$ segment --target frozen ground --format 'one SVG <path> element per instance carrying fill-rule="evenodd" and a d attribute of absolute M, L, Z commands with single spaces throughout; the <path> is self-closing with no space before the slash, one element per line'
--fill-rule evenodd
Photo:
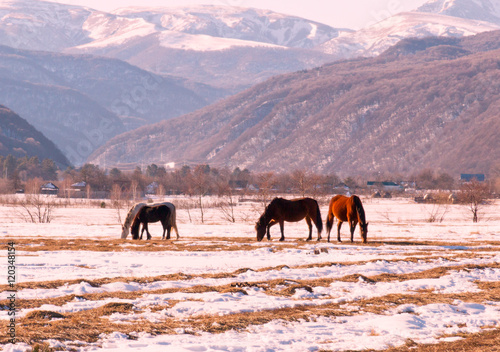
<path fill-rule="evenodd" d="M 258 217 L 259 204 L 241 202 L 236 209 L 237 223 L 226 222 L 219 209 L 206 209 L 205 224 L 201 224 L 198 210 L 178 209 L 178 225 L 181 238 L 157 250 L 145 250 L 147 242 L 119 241 L 121 231 L 117 210 L 85 206 L 57 208 L 50 224 L 31 224 L 20 221 L 19 208 L 0 206 L 0 232 L 5 241 L 19 242 L 16 260 L 17 283 L 30 285 L 17 291 L 17 300 L 34 302 L 31 307 L 20 308 L 17 313 L 18 324 L 24 324 L 36 310 L 61 313 L 66 321 L 85 311 L 91 312 L 111 303 L 127 303 L 131 309 L 100 317 L 117 329 L 102 332 L 97 339 L 85 341 L 45 337 L 42 341 L 62 350 L 171 351 L 298 351 L 384 349 L 409 343 L 435 343 L 460 339 L 462 335 L 500 327 L 500 302 L 485 298 L 483 285 L 500 282 L 500 202 L 482 208 L 481 221 L 474 225 L 466 208 L 459 205 L 438 206 L 417 204 L 407 199 L 382 200 L 363 199 L 369 223 L 368 245 L 361 244 L 357 229 L 353 245 L 348 240 L 348 228 L 342 229 L 344 243 L 337 243 L 335 234 L 327 244 L 325 233 L 321 242 L 305 242 L 307 227 L 305 222 L 285 224 L 285 243 L 278 242 L 278 227 L 272 227 L 272 241 L 256 242 L 253 224 Z M 117 243 L 114 250 L 98 251 L 89 243 L 90 248 L 41 250 L 48 239 L 57 239 L 69 244 L 82 239 Z M 276 311 L 276 317 L 259 323 L 257 319 L 236 328 L 219 329 L 230 317 L 253 316 Z M 436 301 L 421 300 L 398 304 L 387 298 L 396 295 L 420 297 L 423 293 L 435 295 Z M 7 252 L 0 253 L 0 283 L 7 283 Z M 26 351 L 31 347 L 23 342 L 3 345 L 3 351 Z M 142 328 L 143 321 L 158 327 L 173 326 L 153 333 Z M 154 239 L 158 237 L 162 228 L 156 224 L 149 227 Z M 196 322 L 210 318 L 211 326 L 203 329 Z M 305 310 L 303 319 L 289 319 L 298 310 Z M 8 310 L 2 310 L 0 320 L 8 321 Z M 445 218 L 442 222 L 428 222 L 435 215 Z M 385 275 L 394 279 L 383 280 L 373 279 Z M 220 290 L 221 287 L 239 287 L 233 290 Z M 326 207 L 322 207 L 322 216 L 326 218 Z M 32 239 L 32 245 L 26 244 L 25 238 Z M 62 323 L 53 318 L 49 324 Z M 324 313 L 333 309 L 337 314 Z"/>

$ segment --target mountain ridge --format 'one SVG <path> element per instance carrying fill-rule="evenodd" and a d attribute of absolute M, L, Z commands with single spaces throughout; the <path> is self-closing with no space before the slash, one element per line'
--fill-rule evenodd
<path fill-rule="evenodd" d="M 146 163 L 177 162 L 204 163 L 252 169 L 258 171 L 282 171 L 302 168 L 324 173 L 333 172 L 344 175 L 361 174 L 376 174 L 382 172 L 407 173 L 430 167 L 456 173 L 480 170 L 486 172 L 500 153 L 500 147 L 494 133 L 500 134 L 500 126 L 494 123 L 500 104 L 500 87 L 493 82 L 500 82 L 500 50 L 481 51 L 497 45 L 500 31 L 478 36 L 479 44 L 472 38 L 450 40 L 413 39 L 417 43 L 400 43 L 401 49 L 387 52 L 379 57 L 333 63 L 318 68 L 274 77 L 241 93 L 182 117 L 139 129 L 116 137 L 92 154 L 88 161 L 99 163 L 104 155 L 108 164 L 133 161 Z M 435 55 L 437 50 L 448 54 L 444 56 Z M 475 146 L 472 151 L 467 150 L 467 146 Z"/>
<path fill-rule="evenodd" d="M 53 143 L 24 119 L 7 107 L 0 105 L 0 155 L 4 156 L 11 155 L 18 158 L 27 156 L 29 158 L 35 156 L 42 160 L 45 159 L 51 159 L 61 168 L 65 168 L 71 165 L 67 158 L 63 154 Z"/>

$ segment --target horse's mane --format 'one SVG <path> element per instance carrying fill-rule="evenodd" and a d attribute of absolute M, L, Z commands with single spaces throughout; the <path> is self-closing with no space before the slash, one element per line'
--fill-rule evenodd
<path fill-rule="evenodd" d="M 269 216 L 270 208 L 271 206 L 275 206 L 280 200 L 283 200 L 283 198 L 276 197 L 267 205 L 266 206 L 264 211 L 257 222 L 257 224 L 258 226 L 267 225 L 266 220 Z"/>
<path fill-rule="evenodd" d="M 355 195 L 352 196 L 356 208 L 358 213 L 360 225 L 361 223 L 362 225 L 366 224 L 366 220 L 364 208 L 363 209 L 362 203 L 359 197 Z"/>
<path fill-rule="evenodd" d="M 135 232 L 138 235 L 141 222 L 139 218 L 141 213 L 144 208 L 143 206 L 135 215 L 132 222 L 131 227 L 131 232 L 133 237 Z"/>
<path fill-rule="evenodd" d="M 126 227 L 130 226 L 130 225 L 134 219 L 137 212 L 136 210 L 138 206 L 143 206 L 147 204 L 145 203 L 136 203 L 130 208 L 126 216 L 123 226 Z"/>

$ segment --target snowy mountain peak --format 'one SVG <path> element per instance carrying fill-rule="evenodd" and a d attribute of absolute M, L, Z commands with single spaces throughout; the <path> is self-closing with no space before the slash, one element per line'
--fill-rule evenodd
<path fill-rule="evenodd" d="M 480 20 L 500 24 L 500 0 L 431 0 L 418 8 L 416 11 L 440 14 L 474 20 Z"/>
<path fill-rule="evenodd" d="M 164 30 L 175 31 L 195 35 L 199 34 L 222 38 L 228 38 L 273 44 L 282 46 L 306 48 L 315 46 L 339 35 L 339 30 L 323 24 L 297 17 L 282 14 L 266 10 L 228 6 L 195 5 L 180 7 L 131 7 L 119 9 L 113 12 L 116 15 L 129 18 L 142 18 Z"/>

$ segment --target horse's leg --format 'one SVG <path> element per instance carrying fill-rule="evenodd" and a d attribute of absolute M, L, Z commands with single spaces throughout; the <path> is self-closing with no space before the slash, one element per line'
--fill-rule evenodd
<path fill-rule="evenodd" d="M 270 227 L 276 224 L 277 222 L 275 220 L 271 220 L 267 226 L 267 238 L 270 242 L 271 239 L 270 234 Z"/>
<path fill-rule="evenodd" d="M 305 220 L 306 220 L 309 230 L 309 238 L 308 236 L 307 241 L 313 240 L 312 239 L 312 225 L 311 218 L 308 216 L 306 216 Z"/>
<path fill-rule="evenodd" d="M 282 219 L 279 223 L 281 232 L 281 236 L 280 241 L 284 241 L 285 240 L 284 233 L 284 222 Z"/>
<path fill-rule="evenodd" d="M 162 240 L 166 239 L 165 238 L 165 233 L 168 227 L 169 230 L 169 226 L 167 222 L 163 220 L 161 220 L 162 227 L 163 229 Z M 167 238 L 168 240 L 170 236 L 168 236 Z"/>
<path fill-rule="evenodd" d="M 338 231 L 338 242 L 342 242 L 341 239 L 340 234 L 340 230 L 343 222 L 342 221 L 338 219 L 337 229 Z"/>
<path fill-rule="evenodd" d="M 170 239 L 171 228 L 172 227 L 167 225 L 166 227 L 167 233 L 167 240 Z"/>
<path fill-rule="evenodd" d="M 351 221 L 350 224 L 351 241 L 351 243 L 353 242 L 353 238 L 355 230 L 357 223 L 356 221 Z"/>
<path fill-rule="evenodd" d="M 145 228 L 147 235 L 147 240 L 151 240 L 152 237 L 150 233 L 149 232 L 147 222 L 144 223 L 143 232 Z"/>
<path fill-rule="evenodd" d="M 144 231 L 144 227 L 145 225 L 146 224 L 142 223 L 142 228 L 140 238 L 142 241 Z"/>

